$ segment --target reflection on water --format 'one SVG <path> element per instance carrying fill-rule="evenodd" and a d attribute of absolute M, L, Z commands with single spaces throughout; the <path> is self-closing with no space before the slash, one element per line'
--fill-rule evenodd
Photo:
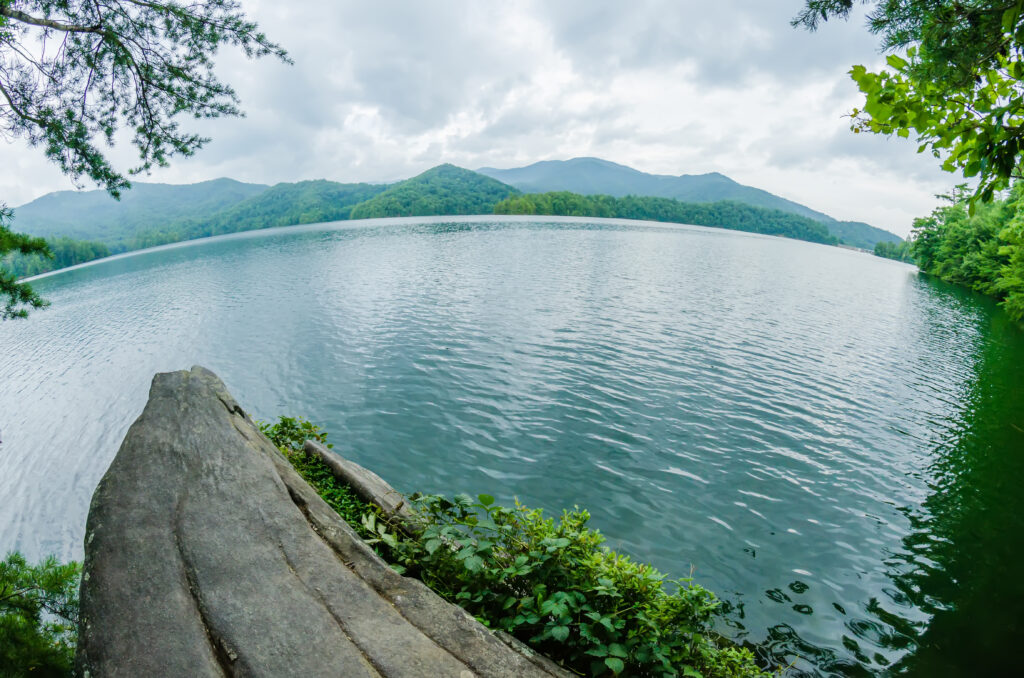
<path fill-rule="evenodd" d="M 89 495 L 144 401 L 152 373 L 200 363 L 214 369 L 255 416 L 304 415 L 325 425 L 338 449 L 408 492 L 481 492 L 555 510 L 575 504 L 588 507 L 611 543 L 677 577 L 688 574 L 729 601 L 723 632 L 795 664 L 794 674 L 825 675 L 1000 675 L 1021 628 L 1021 485 L 1024 480 L 1024 338 L 986 299 L 919 278 L 911 267 L 835 248 L 709 229 L 506 218 L 363 223 L 254 233 L 140 254 L 40 280 L 54 306 L 25 323 L 0 324 L 0 497 L 0 547 L 78 556 Z"/>
<path fill-rule="evenodd" d="M 913 530 L 903 539 L 903 549 L 886 560 L 895 589 L 892 598 L 902 608 L 878 611 L 894 630 L 892 642 L 911 651 L 893 668 L 893 673 L 921 676 L 958 675 L 1003 676 L 1020 661 L 1017 643 L 1024 635 L 1024 579 L 1021 575 L 1024 545 L 1024 366 L 1020 355 L 1021 329 L 999 313 L 985 320 L 987 335 L 973 361 L 976 374 L 964 399 L 961 419 L 936 437 L 933 458 L 927 470 L 931 494 L 920 507 L 906 509 Z M 915 609 L 920 613 L 910 616 L 906 610 Z"/>
<path fill-rule="evenodd" d="M 898 548 L 891 549 L 882 563 L 892 584 L 860 606 L 865 614 L 853 614 L 836 602 L 832 607 L 848 621 L 841 639 L 847 658 L 828 646 L 816 646 L 803 640 L 797 630 L 786 624 L 773 626 L 759 652 L 773 663 L 783 663 L 796 654 L 810 663 L 791 672 L 795 675 L 988 676 L 1012 675 L 1020 657 L 1016 643 L 1024 634 L 1024 578 L 1020 577 L 1024 551 L 1024 374 L 1022 328 L 993 307 L 993 302 L 940 282 L 924 281 L 958 309 L 980 307 L 987 311 L 959 317 L 980 330 L 969 364 L 972 373 L 963 390 L 954 394 L 959 408 L 955 416 L 933 424 L 925 443 L 933 452 L 921 473 L 930 494 L 919 504 L 897 506 L 906 517 L 910 529 Z M 776 589 L 766 592 L 767 598 L 789 605 L 807 586 L 796 580 L 787 591 Z"/>

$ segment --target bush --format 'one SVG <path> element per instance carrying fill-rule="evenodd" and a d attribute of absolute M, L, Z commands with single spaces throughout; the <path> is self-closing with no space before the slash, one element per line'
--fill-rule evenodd
<path fill-rule="evenodd" d="M 282 417 L 275 423 L 258 422 L 260 429 L 280 450 L 304 480 L 311 485 L 321 498 L 355 529 L 364 540 L 369 540 L 380 536 L 366 529 L 363 520 L 366 515 L 382 516 L 381 511 L 375 506 L 364 501 L 347 485 L 337 480 L 330 468 L 317 455 L 306 453 L 303 447 L 305 440 L 313 440 L 329 448 L 334 446 L 326 442 L 328 434 L 304 418 Z M 379 548 L 375 548 L 379 555 L 384 556 Z"/>
<path fill-rule="evenodd" d="M 53 556 L 36 565 L 30 565 L 21 554 L 14 552 L 8 554 L 0 564 L 0 676 L 7 677 L 35 676 L 54 677 L 72 675 L 77 636 L 79 563 L 60 564 Z"/>
<path fill-rule="evenodd" d="M 512 507 L 497 506 L 488 494 L 474 500 L 463 494 L 451 500 L 437 495 L 409 497 L 417 521 L 411 528 L 389 525 L 379 511 L 359 500 L 339 497 L 353 492 L 335 478 L 319 458 L 300 451 L 302 435 L 324 442 L 327 436 L 306 420 L 283 418 L 275 426 L 262 425 L 264 432 L 279 446 L 298 471 L 395 569 L 419 578 L 440 596 L 464 608 L 485 625 L 507 632 L 574 671 L 585 675 L 678 676 L 705 676 L 711 678 L 761 677 L 767 675 L 756 666 L 752 653 L 720 639 L 711 629 L 720 604 L 713 594 L 687 579 L 671 581 L 652 567 L 635 561 L 604 546 L 604 536 L 586 526 L 590 516 L 585 510 L 565 511 L 557 521 L 517 503 Z"/>

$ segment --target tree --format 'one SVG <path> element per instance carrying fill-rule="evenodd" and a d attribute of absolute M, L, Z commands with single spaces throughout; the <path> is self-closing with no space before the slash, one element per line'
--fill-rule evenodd
<path fill-rule="evenodd" d="M 167 164 L 172 156 L 191 156 L 209 140 L 180 128 L 180 117 L 205 118 L 242 115 L 235 90 L 213 75 L 213 58 L 223 44 L 239 47 L 250 58 L 273 56 L 288 62 L 287 54 L 242 13 L 236 0 L 153 1 L 145 0 L 0 0 L 0 127 L 8 136 L 25 139 L 33 146 L 41 146 L 46 156 L 78 183 L 84 176 L 106 189 L 115 198 L 131 185 L 127 177 Z M 8 272 L 0 271 L 0 296 L 7 297 L 0 318 L 24 317 L 28 308 L 46 303 Z M 48 252 L 44 241 L 15 234 L 9 228 L 10 211 L 0 212 L 0 255 L 16 250 L 26 254 Z M 112 167 L 100 146 L 111 146 L 122 130 L 130 133 L 130 143 L 138 152 L 138 164 L 123 173 Z"/>
<path fill-rule="evenodd" d="M 979 178 L 970 209 L 980 200 L 986 202 L 1020 176 L 1024 139 L 1024 0 L 865 0 L 861 3 L 874 5 L 868 16 L 868 29 L 882 38 L 881 48 L 890 53 L 887 59 L 888 69 L 875 73 L 857 65 L 849 72 L 866 99 L 863 108 L 852 111 L 853 131 L 909 136 L 913 131 L 920 143 L 919 152 L 930 150 L 945 170 Z M 847 19 L 855 5 L 854 0 L 808 0 L 804 9 L 792 23 L 813 30 L 832 17 Z"/>
<path fill-rule="evenodd" d="M 78 596 L 80 566 L 77 562 L 61 564 L 51 557 L 34 566 L 18 553 L 9 553 L 0 563 L 0 676 L 71 676 L 76 644 L 76 629 L 79 605 Z"/>

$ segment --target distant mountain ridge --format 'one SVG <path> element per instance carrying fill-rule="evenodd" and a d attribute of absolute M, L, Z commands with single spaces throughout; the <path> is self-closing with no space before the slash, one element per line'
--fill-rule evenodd
<path fill-rule="evenodd" d="M 243 183 L 232 179 L 223 178 L 192 184 L 180 185 L 136 182 L 130 190 L 124 191 L 120 201 L 114 200 L 103 190 L 79 191 L 62 191 L 47 194 L 15 209 L 13 230 L 47 238 L 63 236 L 84 240 L 98 240 L 116 246 L 128 237 L 181 220 L 206 216 L 230 207 L 267 190 L 268 185 Z"/>
<path fill-rule="evenodd" d="M 795 202 L 760 189 L 741 184 L 718 172 L 699 175 L 663 175 L 646 173 L 624 165 L 593 157 L 581 157 L 568 160 L 541 161 L 524 167 L 506 169 L 480 168 L 478 172 L 508 184 L 526 193 L 540 193 L 566 191 L 583 195 L 640 196 L 671 198 L 685 202 L 708 203 L 728 200 L 805 216 L 825 224 L 833 235 L 849 245 L 871 250 L 878 241 L 900 242 L 899 236 L 861 222 L 844 222 Z"/>
<path fill-rule="evenodd" d="M 879 241 L 902 242 L 897 236 L 861 223 L 840 221 L 759 189 L 744 186 L 720 174 L 670 176 L 648 174 L 597 158 L 579 158 L 568 161 L 547 161 L 511 170 L 482 170 L 517 184 L 445 163 L 409 179 L 391 184 L 346 184 L 325 180 L 267 185 L 245 183 L 226 178 L 186 185 L 137 183 L 117 202 L 101 191 L 51 193 L 15 209 L 13 229 L 50 239 L 67 238 L 86 242 L 61 244 L 73 256 L 86 256 L 105 247 L 113 253 L 213 235 L 280 226 L 376 217 L 493 214 L 499 204 L 527 192 L 517 209 L 530 204 L 533 213 L 640 218 L 691 223 L 782 235 L 824 243 L 842 243 L 870 249 Z M 573 196 L 619 200 L 626 196 L 638 199 L 630 203 L 578 202 Z M 46 265 L 42 260 L 23 270 L 35 270 Z"/>

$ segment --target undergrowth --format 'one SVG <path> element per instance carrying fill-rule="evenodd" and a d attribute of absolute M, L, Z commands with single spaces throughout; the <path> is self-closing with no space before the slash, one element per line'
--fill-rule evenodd
<path fill-rule="evenodd" d="M 261 424 L 262 429 L 317 492 L 395 569 L 423 580 L 435 593 L 467 610 L 486 626 L 507 632 L 579 675 L 732 678 L 762 678 L 769 675 L 758 667 L 751 652 L 720 639 L 711 629 L 720 604 L 714 595 L 688 578 L 671 580 L 651 566 L 637 562 L 604 546 L 604 536 L 587 526 L 590 516 L 586 510 L 564 511 L 557 520 L 517 503 L 511 507 L 498 506 L 490 495 L 446 497 L 434 495 L 409 497 L 416 524 L 402 528 L 389 524 L 377 508 L 360 500 L 348 486 L 336 480 L 322 460 L 301 450 L 306 438 L 326 444 L 327 434 L 306 420 L 282 417 L 275 424 Z"/>

